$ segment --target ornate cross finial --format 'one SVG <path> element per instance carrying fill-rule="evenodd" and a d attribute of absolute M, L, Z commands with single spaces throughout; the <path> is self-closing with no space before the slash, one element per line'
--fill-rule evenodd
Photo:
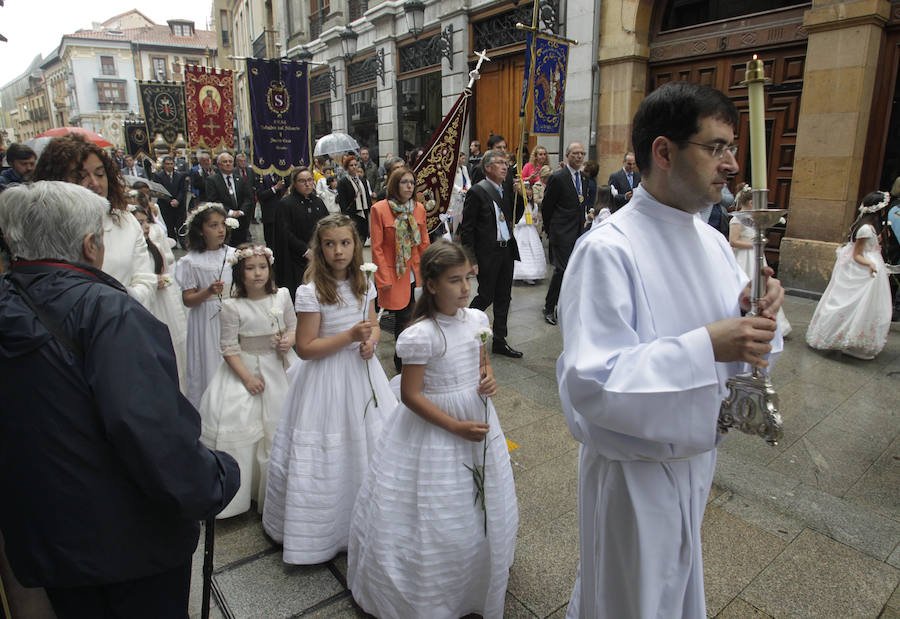
<path fill-rule="evenodd" d="M 476 65 L 475 69 L 476 71 L 480 70 L 482 63 L 486 61 L 492 61 L 486 54 L 486 49 L 484 49 L 480 52 L 475 52 L 475 54 L 479 59 Z"/>

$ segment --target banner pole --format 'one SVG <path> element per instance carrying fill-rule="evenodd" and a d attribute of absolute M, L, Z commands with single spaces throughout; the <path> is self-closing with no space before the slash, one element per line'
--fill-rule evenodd
<path fill-rule="evenodd" d="M 527 108 L 529 101 L 533 101 L 533 80 L 535 69 L 535 53 L 537 42 L 539 1 L 535 0 L 533 6 L 532 26 L 528 28 L 531 44 L 527 50 L 530 59 L 526 90 L 519 117 L 520 123 L 519 142 L 516 148 L 516 173 L 523 202 L 523 211 L 530 213 L 523 174 L 522 149 L 525 145 Z M 513 200 L 513 219 L 512 224 L 514 228 L 517 221 L 515 200 Z M 526 217 L 526 223 L 527 221 L 531 217 Z M 517 28 L 521 25 L 517 24 Z"/>

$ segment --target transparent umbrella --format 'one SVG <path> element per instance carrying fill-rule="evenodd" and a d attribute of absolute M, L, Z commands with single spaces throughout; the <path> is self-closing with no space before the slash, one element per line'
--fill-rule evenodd
<path fill-rule="evenodd" d="M 32 148 L 35 152 L 38 158 L 46 146 L 53 138 L 45 136 L 46 137 L 37 137 L 26 140 L 23 144 Z"/>
<path fill-rule="evenodd" d="M 358 153 L 359 145 L 356 140 L 347 134 L 342 132 L 334 132 L 324 136 L 317 141 L 314 150 L 314 156 L 327 155 L 331 155 L 353 151 Z"/>
<path fill-rule="evenodd" d="M 124 175 L 123 178 L 125 180 L 128 187 L 133 187 L 136 182 L 146 183 L 150 189 L 150 193 L 152 197 L 172 197 L 169 191 L 165 187 L 165 186 L 157 182 L 136 176 L 128 175 Z"/>

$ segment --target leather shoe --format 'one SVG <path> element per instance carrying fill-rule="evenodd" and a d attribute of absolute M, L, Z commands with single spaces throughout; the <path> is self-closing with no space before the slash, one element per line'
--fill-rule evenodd
<path fill-rule="evenodd" d="M 512 348 L 504 341 L 499 342 L 494 342 L 492 346 L 492 351 L 494 354 L 498 354 L 513 358 L 519 358 L 523 357 L 523 353 Z"/>
<path fill-rule="evenodd" d="M 551 325 L 557 325 L 558 323 L 555 312 L 544 312 L 544 318 L 545 322 Z"/>

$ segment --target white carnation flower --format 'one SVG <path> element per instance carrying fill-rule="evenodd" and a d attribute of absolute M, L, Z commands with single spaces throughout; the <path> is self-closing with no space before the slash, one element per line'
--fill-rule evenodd
<path fill-rule="evenodd" d="M 224 223 L 228 228 L 233 229 L 237 229 L 240 225 L 237 219 L 229 217 L 227 218 L 226 218 Z"/>

